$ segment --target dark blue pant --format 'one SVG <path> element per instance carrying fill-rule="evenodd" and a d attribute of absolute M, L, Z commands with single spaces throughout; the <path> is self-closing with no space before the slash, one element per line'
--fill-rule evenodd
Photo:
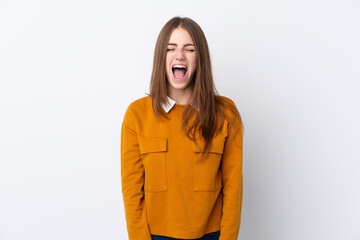
<path fill-rule="evenodd" d="M 152 239 L 153 240 L 218 240 L 220 236 L 220 231 L 216 231 L 218 232 L 214 232 L 206 234 L 203 237 L 194 239 L 181 239 L 168 237 L 164 236 L 156 235 L 151 235 Z"/>

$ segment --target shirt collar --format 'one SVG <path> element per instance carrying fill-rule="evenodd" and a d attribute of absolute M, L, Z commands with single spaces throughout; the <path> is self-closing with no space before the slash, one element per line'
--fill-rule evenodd
<path fill-rule="evenodd" d="M 168 113 L 173 107 L 176 103 L 176 101 L 172 99 L 168 96 L 167 95 L 168 104 L 164 103 L 162 105 L 163 108 L 166 113 Z"/>
<path fill-rule="evenodd" d="M 168 113 L 173 107 L 176 103 L 176 101 L 172 99 L 168 96 L 167 95 L 168 102 L 167 106 L 166 103 L 162 103 L 162 106 L 165 112 Z M 192 105 L 191 102 L 190 105 Z"/>

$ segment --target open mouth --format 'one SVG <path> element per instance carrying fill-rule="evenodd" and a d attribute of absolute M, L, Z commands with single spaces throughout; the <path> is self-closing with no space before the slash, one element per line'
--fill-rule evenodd
<path fill-rule="evenodd" d="M 176 64 L 172 66 L 172 71 L 175 78 L 175 79 L 179 80 L 183 80 L 187 72 L 187 67 L 186 65 L 182 65 Z"/>

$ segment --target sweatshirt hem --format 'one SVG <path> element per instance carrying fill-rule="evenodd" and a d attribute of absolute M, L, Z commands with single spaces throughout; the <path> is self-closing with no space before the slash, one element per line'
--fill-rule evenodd
<path fill-rule="evenodd" d="M 198 233 L 190 233 L 187 231 L 171 231 L 171 233 L 162 231 L 159 231 L 155 230 L 151 231 L 151 235 L 156 235 L 168 237 L 172 238 L 185 239 L 193 239 L 200 238 L 209 233 L 220 231 L 220 229 L 217 225 L 216 227 L 209 227 L 209 230 L 205 231 L 202 235 L 198 235 Z"/>

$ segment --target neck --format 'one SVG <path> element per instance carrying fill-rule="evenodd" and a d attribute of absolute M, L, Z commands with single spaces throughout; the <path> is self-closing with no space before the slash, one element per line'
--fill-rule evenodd
<path fill-rule="evenodd" d="M 177 90 L 179 89 L 174 89 L 170 87 L 170 89 L 168 86 L 168 94 L 170 98 L 174 100 L 177 104 L 185 105 L 187 104 L 192 93 L 192 89 L 189 87 L 185 89 Z"/>

